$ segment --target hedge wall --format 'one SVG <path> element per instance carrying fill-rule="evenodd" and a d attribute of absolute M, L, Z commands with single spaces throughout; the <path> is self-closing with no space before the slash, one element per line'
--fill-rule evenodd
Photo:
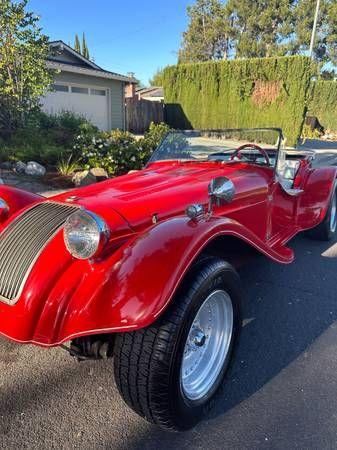
<path fill-rule="evenodd" d="M 324 128 L 337 132 L 337 81 L 313 81 L 311 85 L 308 107 L 308 115 L 312 115 L 317 117 Z"/>
<path fill-rule="evenodd" d="M 314 66 L 308 57 L 290 57 L 266 58 L 176 65 L 167 67 L 164 71 L 163 78 L 163 85 L 165 90 L 166 116 L 168 124 L 176 128 L 212 129 L 227 128 L 276 126 L 282 128 L 287 139 L 287 145 L 295 145 L 301 133 L 305 114 L 305 105 L 310 85 L 310 80 L 314 72 Z"/>

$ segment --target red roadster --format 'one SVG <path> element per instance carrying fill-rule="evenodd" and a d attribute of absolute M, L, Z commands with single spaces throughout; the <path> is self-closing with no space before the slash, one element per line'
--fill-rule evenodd
<path fill-rule="evenodd" d="M 280 263 L 291 263 L 295 255 L 286 242 L 304 229 L 313 238 L 328 240 L 334 236 L 336 229 L 336 167 L 313 168 L 314 153 L 282 149 L 282 132 L 278 129 L 239 130 L 171 132 L 167 135 L 143 170 L 46 199 L 5 185 L 0 186 L 0 333 L 11 340 L 43 346 L 62 346 L 79 359 L 113 357 L 117 385 L 125 401 L 140 415 L 165 429 L 184 430 L 194 426 L 204 415 L 221 385 L 233 355 L 241 325 L 240 302 L 242 297 L 239 278 L 235 269 L 243 255 L 253 249 Z"/>

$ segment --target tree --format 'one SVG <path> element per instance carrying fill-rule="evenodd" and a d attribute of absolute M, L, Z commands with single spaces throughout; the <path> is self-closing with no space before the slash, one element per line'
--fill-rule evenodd
<path fill-rule="evenodd" d="M 81 46 L 79 38 L 77 34 L 75 36 L 74 46 L 74 50 L 81 54 Z"/>
<path fill-rule="evenodd" d="M 88 59 L 90 59 L 90 56 L 88 48 L 86 42 L 86 40 L 84 32 L 83 31 L 82 40 L 82 50 L 81 52 L 84 57 Z"/>
<path fill-rule="evenodd" d="M 149 81 L 150 86 L 162 86 L 163 72 L 164 69 L 162 68 L 158 68 L 156 72 L 153 76 Z"/>
<path fill-rule="evenodd" d="M 45 61 L 49 53 L 49 39 L 42 32 L 38 24 L 40 19 L 31 12 L 26 11 L 27 0 L 23 0 L 14 3 L 10 0 L 0 0 L 0 126 L 3 135 L 12 133 L 17 127 L 24 126 L 30 113 L 38 109 L 40 105 L 40 99 L 52 81 L 53 72 L 47 69 Z"/>
<path fill-rule="evenodd" d="M 286 54 L 288 50 L 286 43 L 292 32 L 292 7 L 295 0 L 230 0 L 225 4 L 217 0 L 197 0 L 194 6 L 188 8 L 188 13 L 190 20 L 188 29 L 183 35 L 183 41 L 179 56 L 180 62 L 195 61 L 205 61 L 213 59 L 225 59 L 229 57 L 259 57 Z"/>
<path fill-rule="evenodd" d="M 293 29 L 293 24 L 292 7 L 295 0 L 228 0 L 227 9 L 232 18 L 232 25 L 236 31 L 235 53 L 236 57 L 268 57 L 278 55 L 284 55 L 288 52 L 287 41 L 291 36 Z"/>
<path fill-rule="evenodd" d="M 314 20 L 314 13 L 317 0 L 299 0 L 294 8 L 294 31 L 293 38 L 289 43 L 289 49 L 292 54 L 304 53 L 308 51 L 310 44 Z M 316 38 L 314 49 L 314 55 L 317 60 L 322 61 L 326 58 L 326 47 L 324 41 L 324 33 L 323 28 L 326 24 L 326 17 L 324 17 L 326 13 L 327 2 L 322 0 L 320 7 L 320 12 L 318 20 Z"/>
<path fill-rule="evenodd" d="M 227 10 L 226 6 L 219 0 L 197 0 L 195 5 L 187 7 L 189 22 L 188 30 L 183 33 L 183 38 L 181 48 L 179 52 L 179 62 L 191 62 L 224 59 L 228 58 L 231 48 L 234 30 L 231 22 L 231 18 L 226 14 Z"/>
<path fill-rule="evenodd" d="M 337 65 L 337 4 L 335 0 L 321 0 L 320 8 L 320 12 L 318 20 L 314 49 L 314 56 L 317 61 L 324 63 L 329 62 Z M 314 19 L 314 12 L 317 0 L 300 0 L 296 2 L 294 10 L 294 26 L 293 39 L 289 42 L 289 47 L 292 54 L 305 53 L 309 49 Z"/>
<path fill-rule="evenodd" d="M 327 8 L 328 30 L 326 38 L 327 52 L 327 59 L 337 66 L 337 5 L 336 1 L 330 1 Z"/>
<path fill-rule="evenodd" d="M 86 41 L 85 34 L 83 31 L 82 38 L 82 44 L 77 34 L 75 35 L 74 46 L 74 50 L 76 51 L 83 56 L 88 59 L 90 59 L 90 55 L 88 47 Z"/>
<path fill-rule="evenodd" d="M 179 55 L 179 62 L 193 62 L 232 57 L 243 58 L 279 56 L 293 54 L 306 54 L 309 48 L 314 18 L 314 13 L 317 0 L 229 0 L 225 3 L 218 0 L 196 0 L 195 4 L 187 9 L 189 20 L 188 30 L 183 34 L 183 39 Z M 321 0 L 321 5 L 316 38 L 314 56 L 317 61 L 337 63 L 337 0 Z"/>

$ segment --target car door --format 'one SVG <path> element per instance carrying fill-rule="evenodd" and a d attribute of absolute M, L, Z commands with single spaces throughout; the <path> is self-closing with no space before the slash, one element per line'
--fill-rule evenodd
<path fill-rule="evenodd" d="M 297 174 L 300 167 L 300 160 L 293 159 L 287 161 L 287 154 L 284 149 L 280 149 L 277 160 L 273 180 L 271 184 L 269 199 L 270 204 L 269 213 L 269 221 L 268 240 L 282 240 L 282 238 L 292 234 L 296 228 L 296 219 L 298 202 L 298 198 L 301 193 L 301 189 L 294 189 L 294 185 Z"/>
<path fill-rule="evenodd" d="M 266 242 L 269 225 L 269 196 L 274 177 L 274 172 L 273 168 L 249 163 L 237 163 L 232 167 L 236 169 L 229 174 L 225 165 L 223 174 L 232 180 L 235 188 L 235 196 L 233 202 L 229 204 L 224 204 L 217 208 L 217 213 L 233 219 L 249 228 L 257 237 Z"/>

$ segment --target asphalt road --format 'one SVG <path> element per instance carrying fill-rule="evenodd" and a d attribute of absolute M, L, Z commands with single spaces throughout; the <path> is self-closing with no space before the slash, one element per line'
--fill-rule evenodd
<path fill-rule="evenodd" d="M 190 432 L 183 434 L 164 433 L 140 419 L 125 406 L 118 394 L 113 379 L 112 361 L 77 363 L 60 349 L 46 350 L 0 340 L 0 440 L 2 448 L 15 449 L 26 447 L 36 449 L 55 448 L 171 449 L 197 448 L 234 449 L 337 448 L 337 302 L 336 285 L 337 263 L 337 243 L 321 243 L 298 237 L 291 242 L 296 254 L 296 262 L 288 266 L 278 265 L 261 256 L 255 258 L 240 271 L 246 295 L 244 306 L 244 326 L 236 360 L 225 389 L 209 419 Z"/>
<path fill-rule="evenodd" d="M 183 434 L 164 433 L 142 420 L 125 406 L 114 385 L 112 361 L 78 363 L 60 349 L 47 350 L 29 346 L 22 346 L 0 339 L 0 448 L 9 449 L 29 448 L 39 449 L 54 448 L 109 449 L 258 449 L 334 449 L 337 445 L 337 243 L 314 242 L 300 235 L 290 243 L 296 254 L 296 261 L 289 266 L 278 265 L 261 256 L 255 258 L 239 271 L 246 295 L 244 306 L 244 325 L 235 363 L 228 377 L 228 381 L 210 417 L 193 430 Z"/>

